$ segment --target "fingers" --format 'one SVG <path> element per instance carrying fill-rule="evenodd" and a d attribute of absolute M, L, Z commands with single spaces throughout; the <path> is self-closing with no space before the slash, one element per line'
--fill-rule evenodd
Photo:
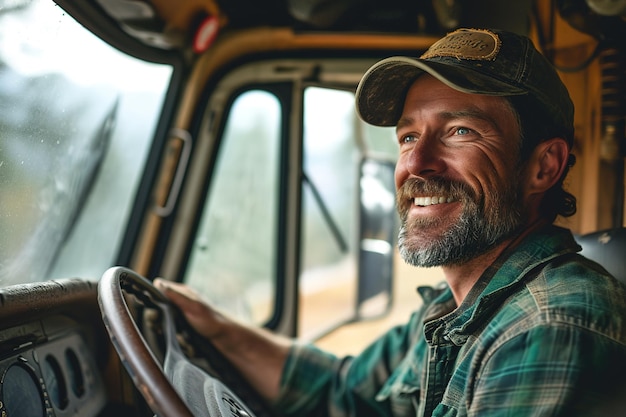
<path fill-rule="evenodd" d="M 154 286 L 158 289 L 174 304 L 179 308 L 184 315 L 188 323 L 201 335 L 207 338 L 213 338 L 220 330 L 221 318 L 219 314 L 208 305 L 197 292 L 185 284 L 177 283 L 158 278 L 154 280 Z"/>
<path fill-rule="evenodd" d="M 156 278 L 153 283 L 156 288 L 158 289 L 175 304 L 181 307 L 190 302 L 199 303 L 203 302 L 199 294 L 187 285 L 182 284 L 165 280 L 161 278 Z"/>

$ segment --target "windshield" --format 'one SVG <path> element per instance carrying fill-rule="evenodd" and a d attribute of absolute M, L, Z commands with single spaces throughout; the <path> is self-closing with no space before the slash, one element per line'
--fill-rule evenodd
<path fill-rule="evenodd" d="M 50 0 L 0 1 L 0 286 L 71 276 L 95 279 L 116 262 L 117 255 L 172 71 L 171 66 L 146 63 L 122 54 L 94 36 Z"/>

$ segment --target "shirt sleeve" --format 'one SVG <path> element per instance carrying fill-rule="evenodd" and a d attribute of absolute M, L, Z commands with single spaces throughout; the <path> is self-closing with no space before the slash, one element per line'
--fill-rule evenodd
<path fill-rule="evenodd" d="M 283 371 L 281 383 L 281 392 L 277 400 L 273 405 L 282 415 L 303 417 L 314 416 L 330 416 L 334 417 L 392 415 L 387 402 L 377 402 L 375 397 L 390 375 L 406 355 L 407 350 L 416 329 L 417 314 L 413 314 L 410 321 L 405 325 L 394 327 L 374 342 L 358 356 L 339 358 L 310 344 L 304 345 L 294 344 Z"/>

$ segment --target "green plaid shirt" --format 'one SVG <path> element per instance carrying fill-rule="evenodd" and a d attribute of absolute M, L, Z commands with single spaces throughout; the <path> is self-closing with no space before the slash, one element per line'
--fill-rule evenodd
<path fill-rule="evenodd" d="M 281 415 L 292 416 L 513 416 L 624 416 L 626 411 L 613 401 L 625 398 L 624 386 L 614 389 L 619 381 L 626 381 L 626 289 L 596 264 L 577 254 L 580 249 L 568 230 L 550 226 L 528 237 L 511 253 L 501 257 L 479 280 L 458 309 L 449 289 L 418 288 L 424 302 L 423 307 L 412 315 L 407 324 L 393 328 L 356 357 L 338 358 L 311 345 L 294 345 L 283 372 L 281 395 L 274 405 Z"/>

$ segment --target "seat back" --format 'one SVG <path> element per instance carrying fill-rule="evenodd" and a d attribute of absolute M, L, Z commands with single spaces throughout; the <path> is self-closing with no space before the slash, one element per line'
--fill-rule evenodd
<path fill-rule="evenodd" d="M 622 227 L 594 232 L 576 237 L 576 239 L 583 248 L 581 254 L 603 266 L 606 269 L 620 281 L 626 283 L 626 228 Z"/>

